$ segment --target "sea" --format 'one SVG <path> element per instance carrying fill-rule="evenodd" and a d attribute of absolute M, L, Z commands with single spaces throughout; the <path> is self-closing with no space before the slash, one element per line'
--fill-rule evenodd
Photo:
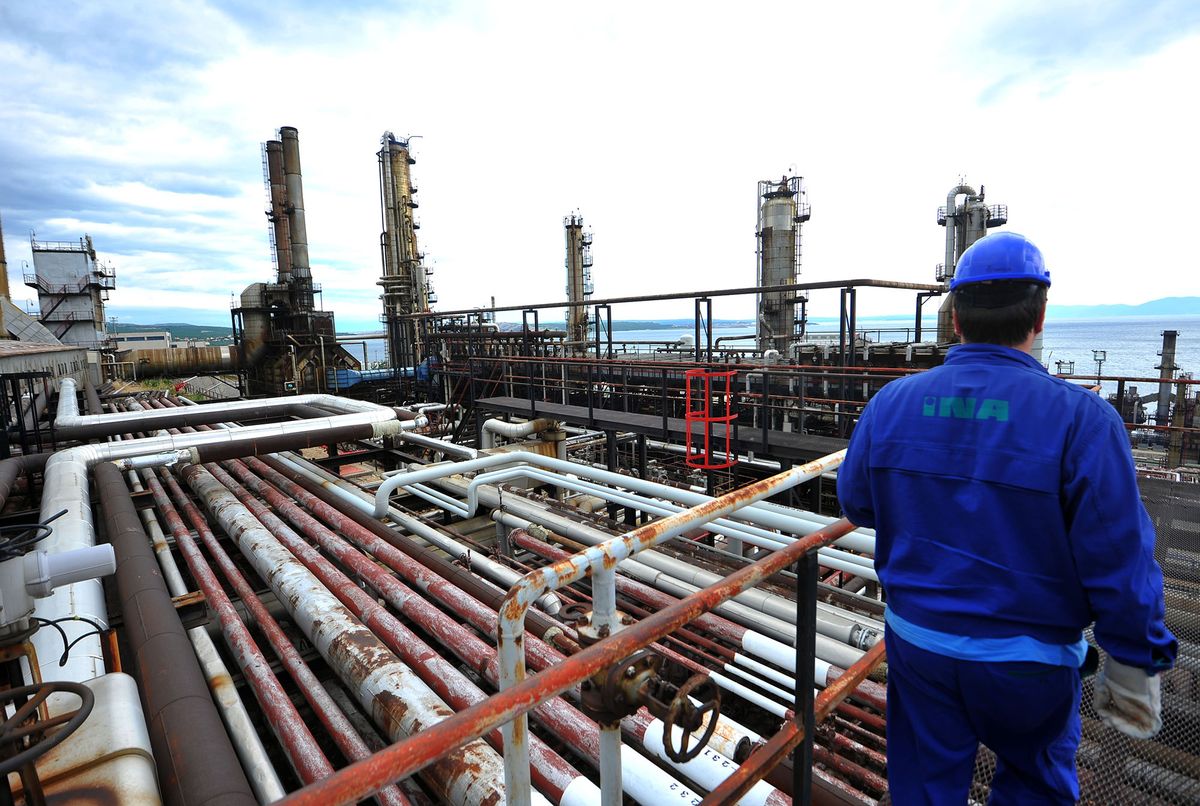
<path fill-rule="evenodd" d="M 1195 314 L 1164 316 L 1128 316 L 1105 318 L 1047 320 L 1043 338 L 1042 361 L 1051 372 L 1072 375 L 1082 381 L 1097 377 L 1158 378 L 1163 331 L 1177 331 L 1175 364 L 1181 372 L 1200 376 L 1200 314 Z M 874 341 L 903 341 L 915 336 L 912 319 L 859 319 L 858 330 Z M 659 329 L 615 331 L 613 341 L 654 342 L 663 345 L 677 343 L 682 337 L 694 337 L 694 326 L 679 326 Z M 753 323 L 714 327 L 713 339 L 724 338 L 723 346 L 747 346 L 753 343 Z M 371 364 L 386 360 L 386 345 L 382 339 L 368 339 L 363 342 L 346 344 L 348 350 Z M 810 338 L 838 340 L 837 321 L 815 319 L 810 322 Z M 936 329 L 936 319 L 927 318 L 922 320 L 923 338 L 928 340 Z M 1132 384 L 1144 395 L 1154 390 L 1156 384 L 1144 381 Z M 1116 393 L 1116 381 L 1104 381 L 1104 394 Z M 1098 363 L 1096 351 L 1103 351 L 1102 361 Z M 652 349 L 654 345 L 645 343 L 643 349 Z"/>

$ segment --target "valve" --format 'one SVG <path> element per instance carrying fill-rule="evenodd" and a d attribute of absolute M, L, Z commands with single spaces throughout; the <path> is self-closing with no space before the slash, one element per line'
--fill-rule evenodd
<path fill-rule="evenodd" d="M 720 691 L 707 675 L 698 673 L 689 678 L 679 689 L 664 719 L 664 749 L 671 760 L 681 763 L 694 759 L 700 754 L 715 731 L 720 710 Z M 672 730 L 675 725 L 681 727 L 680 744 L 677 751 L 673 745 Z M 702 725 L 706 729 L 690 750 L 689 741 Z M 692 699 L 700 700 L 697 706 Z"/>
<path fill-rule="evenodd" d="M 669 758 L 677 763 L 684 763 L 698 757 L 715 730 L 720 708 L 720 692 L 705 674 L 695 674 L 679 687 L 660 677 L 664 658 L 645 648 L 585 682 L 581 687 L 581 699 L 585 712 L 603 724 L 613 724 L 644 706 L 655 716 L 664 722 L 664 748 Z M 678 749 L 673 745 L 672 730 L 675 726 L 683 730 Z M 702 737 L 691 746 L 692 732 L 705 727 Z"/>

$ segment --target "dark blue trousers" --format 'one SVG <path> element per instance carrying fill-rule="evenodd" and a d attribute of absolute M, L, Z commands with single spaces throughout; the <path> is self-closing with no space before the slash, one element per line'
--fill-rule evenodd
<path fill-rule="evenodd" d="M 887 748 L 889 790 L 894 806 L 965 805 L 979 742 L 997 754 L 997 764 L 989 804 L 996 806 L 1075 803 L 1079 795 L 1075 757 L 1082 732 L 1079 714 L 1081 683 L 1078 669 L 1030 662 L 986 662 L 961 660 L 930 652 L 906 642 L 889 630 L 885 635 L 888 667 Z"/>

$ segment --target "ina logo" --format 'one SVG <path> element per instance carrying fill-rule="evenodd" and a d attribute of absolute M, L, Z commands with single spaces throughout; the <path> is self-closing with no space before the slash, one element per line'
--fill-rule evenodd
<path fill-rule="evenodd" d="M 991 420 L 1007 422 L 1009 418 L 1009 400 L 985 398 L 978 403 L 975 397 L 959 397 L 949 396 L 945 397 L 925 396 L 923 402 L 923 416 L 960 419 Z"/>

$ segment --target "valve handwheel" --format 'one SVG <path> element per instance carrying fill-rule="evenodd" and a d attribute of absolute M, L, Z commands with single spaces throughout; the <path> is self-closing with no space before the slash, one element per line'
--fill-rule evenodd
<path fill-rule="evenodd" d="M 720 710 L 720 691 L 707 675 L 695 674 L 681 686 L 671 704 L 665 720 L 663 742 L 665 751 L 670 759 L 678 763 L 685 763 L 699 756 L 715 731 Z M 675 727 L 681 727 L 680 743 L 678 750 L 673 746 L 672 732 Z M 696 744 L 689 748 L 690 741 L 695 738 L 691 732 L 702 726 L 706 727 L 703 734 L 696 740 Z M 692 703 L 691 697 L 701 701 L 699 706 Z M 708 715 L 707 725 L 703 722 Z"/>
<path fill-rule="evenodd" d="M 591 612 L 591 608 L 577 602 L 572 602 L 562 606 L 558 614 L 558 618 L 565 622 L 575 622 L 587 616 Z"/>
<path fill-rule="evenodd" d="M 94 704 L 94 692 L 84 684 L 62 681 L 55 681 L 0 691 L 0 707 L 6 715 L 11 705 L 16 710 L 4 719 L 0 731 L 0 775 L 7 775 L 30 764 L 60 743 L 82 725 L 90 714 Z M 41 721 L 37 720 L 39 708 L 47 698 L 56 693 L 71 693 L 82 701 L 77 709 Z"/>

